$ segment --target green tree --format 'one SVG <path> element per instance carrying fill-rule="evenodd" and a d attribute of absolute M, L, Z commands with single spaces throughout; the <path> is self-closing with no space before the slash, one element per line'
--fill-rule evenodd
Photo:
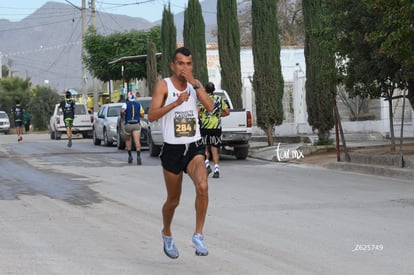
<path fill-rule="evenodd" d="M 162 77 L 167 77 L 171 75 L 171 71 L 170 67 L 171 57 L 172 53 L 175 51 L 177 43 L 176 40 L 176 27 L 174 23 L 174 17 L 171 11 L 170 3 L 169 2 L 168 7 L 164 6 L 161 28 L 161 44 L 162 48 L 161 65 L 161 73 Z"/>
<path fill-rule="evenodd" d="M 328 35 L 337 35 L 331 42 L 339 60 L 339 81 L 345 84 L 346 89 L 351 96 L 359 95 L 374 98 L 384 97 L 390 103 L 388 108 L 391 140 L 391 150 L 395 152 L 395 147 L 392 100 L 396 89 L 404 89 L 408 87 L 413 75 L 412 61 L 414 53 L 409 51 L 413 46 L 409 38 L 413 36 L 413 30 L 402 25 L 412 22 L 412 14 L 405 12 L 403 7 L 413 11 L 410 3 L 404 1 L 377 1 L 373 3 L 369 1 L 346 0 L 329 2 L 331 10 L 327 13 L 325 25 L 329 25 Z M 382 7 L 386 2 L 393 7 Z M 402 30 L 405 36 L 399 36 Z"/>
<path fill-rule="evenodd" d="M 242 91 L 240 55 L 240 38 L 239 27 L 237 19 L 237 0 L 217 0 L 217 14 L 218 38 L 219 56 L 221 68 L 221 87 L 229 93 L 233 103 L 236 108 L 241 108 L 243 104 L 241 95 Z"/>
<path fill-rule="evenodd" d="M 193 72 L 196 78 L 205 84 L 208 80 L 207 61 L 206 50 L 205 27 L 204 19 L 203 19 L 201 6 L 198 0 L 188 0 L 188 6 L 185 10 L 184 15 L 184 21 L 183 34 L 184 44 L 187 48 L 191 50 L 192 55 L 193 59 Z"/>
<path fill-rule="evenodd" d="M 283 121 L 283 106 L 282 104 L 284 84 L 281 68 L 280 57 L 280 46 L 279 33 L 277 21 L 277 1 L 273 0 L 252 0 L 252 22 L 253 52 L 254 65 L 253 88 L 255 92 L 255 97 L 257 120 L 258 126 L 265 131 L 269 145 L 273 145 L 273 129 L 275 125 L 280 125 Z"/>
<path fill-rule="evenodd" d="M 158 77 L 157 67 L 156 48 L 155 44 L 151 41 L 148 42 L 147 50 L 148 48 L 146 61 L 147 67 L 146 69 L 147 73 L 147 84 L 149 91 L 149 96 L 152 96 L 154 88 L 156 84 Z"/>
<path fill-rule="evenodd" d="M 401 64 L 402 77 L 406 83 L 408 91 L 408 98 L 413 108 L 414 108 L 414 27 L 414 6 L 412 0 L 403 0 L 397 1 L 387 0 L 367 1 L 363 1 L 367 6 L 369 12 L 375 15 L 378 23 L 375 30 L 369 35 L 369 40 L 380 44 L 379 52 Z"/>
<path fill-rule="evenodd" d="M 84 38 L 84 44 L 87 54 L 83 61 L 86 67 L 91 73 L 95 77 L 102 81 L 117 80 L 124 80 L 128 83 L 130 79 L 144 79 L 146 76 L 146 67 L 145 62 L 120 62 L 110 65 L 109 62 L 113 61 L 125 56 L 144 55 L 147 53 L 147 41 L 153 41 L 158 49 L 160 46 L 160 27 L 158 26 L 148 31 L 140 31 L 134 30 L 122 33 L 114 33 L 108 36 L 99 35 L 94 28 L 90 28 Z M 124 65 L 124 70 L 121 69 Z"/>
<path fill-rule="evenodd" d="M 336 93 L 335 77 L 336 73 L 334 52 L 328 48 L 328 44 L 324 43 L 324 39 L 319 34 L 324 28 L 321 17 L 328 11 L 324 0 L 303 0 L 302 4 L 305 28 L 305 44 L 306 80 L 305 86 L 306 92 L 306 99 L 309 124 L 318 131 L 318 144 L 327 144 L 329 141 L 330 131 L 334 125 L 334 120 L 333 109 Z"/>
<path fill-rule="evenodd" d="M 29 101 L 30 95 L 30 79 L 24 79 L 17 77 L 7 77 L 9 78 L 0 79 L 0 110 L 6 111 L 10 116 L 10 112 L 18 99 L 21 103 L 26 108 Z"/>
<path fill-rule="evenodd" d="M 50 116 L 51 116 L 54 110 L 55 104 L 61 100 L 61 96 L 54 90 L 49 87 L 45 86 L 35 86 L 32 90 L 32 96 L 28 105 L 30 112 L 32 115 L 32 124 L 35 130 L 44 130 L 48 129 Z"/>
<path fill-rule="evenodd" d="M 8 77 L 9 75 L 9 69 L 6 65 L 2 65 L 1 70 L 2 68 L 1 75 L 2 73 L 2 78 Z"/>

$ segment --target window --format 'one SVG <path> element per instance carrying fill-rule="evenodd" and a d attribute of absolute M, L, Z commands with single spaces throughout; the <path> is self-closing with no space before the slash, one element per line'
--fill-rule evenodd
<path fill-rule="evenodd" d="M 120 115 L 120 111 L 122 106 L 116 106 L 112 107 L 109 107 L 108 111 L 108 115 L 106 116 L 111 117 L 118 117 Z"/>
<path fill-rule="evenodd" d="M 87 111 L 85 105 L 81 104 L 76 104 L 75 107 L 75 115 L 83 115 L 87 114 Z"/>

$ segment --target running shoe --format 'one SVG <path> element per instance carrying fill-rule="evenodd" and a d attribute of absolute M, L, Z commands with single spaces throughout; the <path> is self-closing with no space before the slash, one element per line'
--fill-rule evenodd
<path fill-rule="evenodd" d="M 67 146 L 70 147 L 72 146 L 72 141 L 73 140 L 69 139 Z"/>
<path fill-rule="evenodd" d="M 212 171 L 211 167 L 210 166 L 209 164 L 207 167 L 206 165 L 206 167 L 208 174 L 209 175 Z"/>
<path fill-rule="evenodd" d="M 137 157 L 137 165 L 142 165 L 142 162 L 141 157 Z"/>
<path fill-rule="evenodd" d="M 170 236 L 168 236 L 164 235 L 163 231 L 161 232 L 162 234 L 163 244 L 164 248 L 163 248 L 166 255 L 171 258 L 174 259 L 178 258 L 179 256 L 178 250 L 175 245 L 174 242 L 173 238 Z"/>
<path fill-rule="evenodd" d="M 217 171 L 219 170 L 215 171 L 212 177 L 215 178 L 219 178 L 219 171 Z"/>
<path fill-rule="evenodd" d="M 204 243 L 204 239 L 203 235 L 199 234 L 194 234 L 192 238 L 192 241 L 195 247 L 196 248 L 195 253 L 197 256 L 207 256 L 208 254 L 208 250 Z"/>
<path fill-rule="evenodd" d="M 133 159 L 132 156 L 129 156 L 128 159 L 128 163 L 132 163 Z"/>

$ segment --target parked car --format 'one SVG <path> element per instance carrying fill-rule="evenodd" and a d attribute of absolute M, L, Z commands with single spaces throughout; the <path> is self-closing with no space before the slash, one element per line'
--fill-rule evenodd
<path fill-rule="evenodd" d="M 145 112 L 144 118 L 141 118 L 140 122 L 141 128 L 141 132 L 140 141 L 141 147 L 147 147 L 148 145 L 148 123 L 147 116 L 150 103 L 152 99 L 152 97 L 137 97 L 136 100 L 140 103 L 143 108 Z M 120 116 L 118 119 L 117 126 L 118 139 L 117 137 L 118 144 L 117 142 L 118 149 L 125 149 L 125 123 L 124 119 Z M 135 145 L 133 139 L 132 142 L 132 150 L 135 150 Z"/>
<path fill-rule="evenodd" d="M 2 111 L 0 111 L 0 132 L 5 133 L 3 134 L 8 134 L 10 130 L 10 120 L 6 112 Z"/>
<path fill-rule="evenodd" d="M 93 127 L 93 145 L 100 145 L 102 140 L 105 146 L 111 146 L 114 142 L 117 143 L 117 122 L 123 103 L 111 103 L 102 105 L 99 111 L 94 118 Z"/>
<path fill-rule="evenodd" d="M 93 119 L 93 115 L 89 114 L 87 108 L 86 104 L 77 102 L 75 105 L 75 117 L 73 122 L 72 133 L 75 134 L 82 134 L 83 138 L 92 137 Z M 49 125 L 50 138 L 53 139 L 59 140 L 62 134 L 66 134 L 66 128 L 64 122 L 63 113 L 60 107 L 60 103 L 55 105 L 54 111 L 50 119 L 50 127 Z"/>

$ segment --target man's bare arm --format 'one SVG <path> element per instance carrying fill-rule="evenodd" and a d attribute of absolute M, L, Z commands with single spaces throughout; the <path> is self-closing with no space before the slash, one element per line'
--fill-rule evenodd
<path fill-rule="evenodd" d="M 181 93 L 177 100 L 169 104 L 164 106 L 164 104 L 168 94 L 168 88 L 166 83 L 164 80 L 160 80 L 155 87 L 151 102 L 148 113 L 148 120 L 151 122 L 160 118 L 173 109 L 178 106 L 182 104 L 183 102 L 188 100 L 189 94 L 187 93 Z"/>

